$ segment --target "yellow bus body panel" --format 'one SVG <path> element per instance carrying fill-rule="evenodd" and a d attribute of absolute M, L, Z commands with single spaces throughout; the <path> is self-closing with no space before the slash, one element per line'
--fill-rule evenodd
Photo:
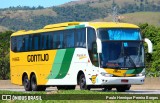
<path fill-rule="evenodd" d="M 44 85 L 46 84 L 48 80 L 47 81 L 47 76 L 48 76 L 51 70 L 53 62 L 54 62 L 54 59 L 56 54 L 56 50 L 45 50 L 43 51 L 37 51 L 29 52 L 13 53 L 11 50 L 10 54 L 11 58 L 10 56 L 11 65 L 10 63 L 11 67 L 11 81 L 12 83 L 22 85 L 22 79 L 23 73 L 27 73 L 29 80 L 30 78 L 30 76 L 32 72 L 35 73 L 37 80 L 37 84 L 40 85 Z M 49 54 L 49 61 L 45 61 L 29 62 L 27 61 L 27 57 L 28 55 L 41 54 L 47 54 L 45 53 Z"/>

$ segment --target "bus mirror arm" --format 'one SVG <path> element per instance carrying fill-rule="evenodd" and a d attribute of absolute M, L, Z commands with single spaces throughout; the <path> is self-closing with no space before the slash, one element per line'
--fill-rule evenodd
<path fill-rule="evenodd" d="M 97 53 L 102 53 L 102 44 L 100 39 L 98 37 L 96 41 L 97 43 Z"/>
<path fill-rule="evenodd" d="M 148 47 L 148 53 L 152 53 L 153 51 L 153 46 L 151 41 L 147 38 L 146 38 L 143 40 L 147 43 Z"/>

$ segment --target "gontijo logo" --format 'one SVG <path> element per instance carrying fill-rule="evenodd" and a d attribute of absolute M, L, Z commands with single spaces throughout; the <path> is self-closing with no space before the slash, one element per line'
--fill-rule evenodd
<path fill-rule="evenodd" d="M 28 55 L 27 57 L 27 61 L 30 62 L 34 62 L 47 61 L 49 60 L 49 54 L 35 54 L 33 55 Z"/>
<path fill-rule="evenodd" d="M 86 54 L 77 54 L 77 58 L 78 56 L 80 60 L 81 59 L 87 58 Z"/>

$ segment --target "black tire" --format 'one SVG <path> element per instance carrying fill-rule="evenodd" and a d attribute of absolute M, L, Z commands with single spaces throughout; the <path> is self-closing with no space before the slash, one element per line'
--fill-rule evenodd
<path fill-rule="evenodd" d="M 46 90 L 46 86 L 38 86 L 37 84 L 37 80 L 35 75 L 33 74 L 31 77 L 31 87 L 33 91 L 45 91 Z"/>
<path fill-rule="evenodd" d="M 130 90 L 131 85 L 122 85 L 124 86 L 119 86 L 116 88 L 118 92 L 125 92 L 126 90 Z"/>
<path fill-rule="evenodd" d="M 126 87 L 126 90 L 130 90 L 131 86 L 132 85 L 126 85 L 125 89 Z"/>
<path fill-rule="evenodd" d="M 27 75 L 26 74 L 23 78 L 23 84 L 25 91 L 31 91 L 32 89 L 31 90 L 31 85 Z"/>
<path fill-rule="evenodd" d="M 102 90 L 105 91 L 111 91 L 112 89 L 112 87 L 106 87 Z"/>
<path fill-rule="evenodd" d="M 90 90 L 90 87 L 86 85 L 86 79 L 84 74 L 81 74 L 79 78 L 79 83 L 81 91 L 82 90 Z"/>
<path fill-rule="evenodd" d="M 118 87 L 115 89 L 119 92 L 125 92 L 127 90 L 121 86 L 119 87 Z"/>
<path fill-rule="evenodd" d="M 37 80 L 35 75 L 33 74 L 31 77 L 31 87 L 33 91 L 38 91 Z"/>
<path fill-rule="evenodd" d="M 112 87 L 109 87 L 107 88 L 109 92 L 110 91 L 112 90 Z"/>

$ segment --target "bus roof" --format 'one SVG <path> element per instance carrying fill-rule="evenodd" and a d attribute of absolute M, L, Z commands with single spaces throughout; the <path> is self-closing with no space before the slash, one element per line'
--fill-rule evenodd
<path fill-rule="evenodd" d="M 126 23 L 112 22 L 63 22 L 65 23 L 60 23 L 56 24 L 46 25 L 44 28 L 36 30 L 30 30 L 28 31 L 24 30 L 20 30 L 12 34 L 11 36 L 22 35 L 28 34 L 32 34 L 44 32 L 55 31 L 69 29 L 75 28 L 88 27 L 92 27 L 96 29 L 99 28 L 139 28 L 139 27 L 133 24 Z"/>

